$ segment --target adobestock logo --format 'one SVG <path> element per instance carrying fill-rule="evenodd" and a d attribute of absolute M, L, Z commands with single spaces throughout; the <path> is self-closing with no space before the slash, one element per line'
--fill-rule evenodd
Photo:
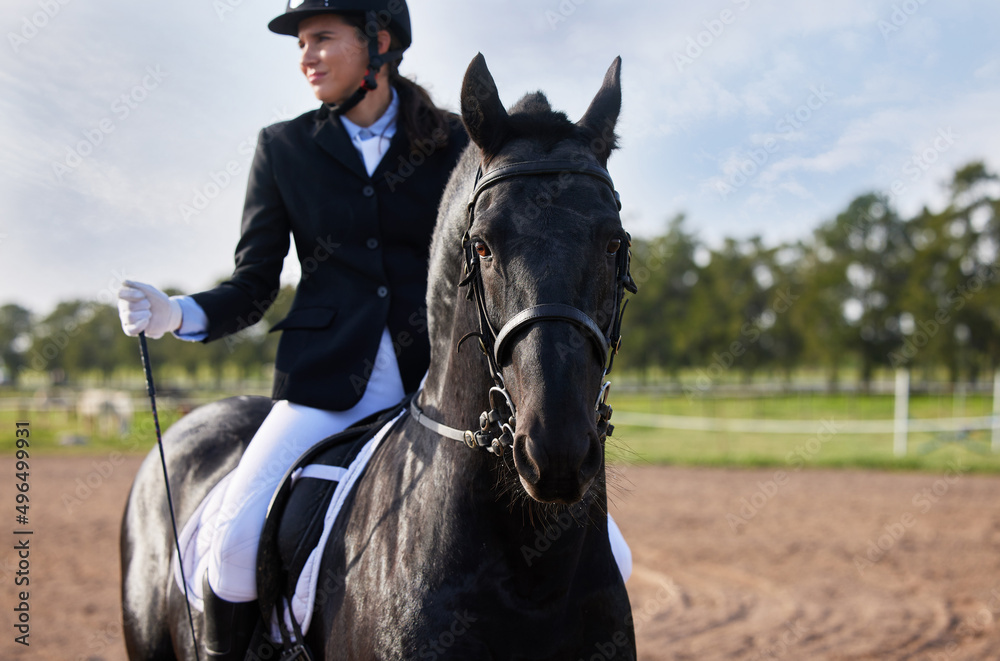
<path fill-rule="evenodd" d="M 57 180 L 61 182 L 64 176 L 73 171 L 83 163 L 84 159 L 92 155 L 100 145 L 104 143 L 105 137 L 116 131 L 117 123 L 109 115 L 97 122 L 97 127 L 83 132 L 84 139 L 71 146 L 66 146 L 66 155 L 62 162 L 52 162 L 53 172 Z M 160 85 L 167 74 L 162 71 L 159 65 L 146 67 L 145 74 L 139 83 L 111 103 L 109 109 L 119 122 L 125 121 Z"/>
<path fill-rule="evenodd" d="M 739 15 L 732 10 L 727 8 L 720 11 L 717 17 L 702 21 L 703 30 L 698 31 L 694 36 L 688 36 L 684 50 L 674 52 L 673 59 L 678 72 L 683 72 L 685 68 L 689 67 L 721 38 L 727 27 L 736 23 Z M 744 11 L 750 7 L 752 0 L 732 0 L 733 4 L 737 5 L 740 10 Z"/>
<path fill-rule="evenodd" d="M 761 144 L 753 148 L 738 159 L 735 164 L 727 167 L 728 173 L 723 177 L 715 179 L 715 187 L 722 200 L 726 200 L 758 175 L 770 160 L 772 155 L 780 151 L 782 145 L 774 136 L 768 136 Z M 809 94 L 803 103 L 787 113 L 776 122 L 773 130 L 789 139 L 812 119 L 817 111 L 823 108 L 834 95 L 824 84 L 810 86 Z"/>
<path fill-rule="evenodd" d="M 878 28 L 883 37 L 884 41 L 888 42 L 890 36 L 900 31 L 928 0 L 905 0 L 901 3 L 894 3 L 888 20 L 882 19 L 878 21 Z"/>
<path fill-rule="evenodd" d="M 578 7 L 585 3 L 587 0 L 562 0 L 557 7 L 558 11 L 546 10 L 545 15 L 551 30 L 555 30 L 561 22 L 565 22 L 568 18 L 574 14 Z"/>
<path fill-rule="evenodd" d="M 67 5 L 73 0 L 40 0 L 37 4 L 41 10 L 21 18 L 20 32 L 9 32 L 7 36 L 13 51 L 16 55 L 21 48 L 34 38 L 62 11 L 62 7 Z"/>

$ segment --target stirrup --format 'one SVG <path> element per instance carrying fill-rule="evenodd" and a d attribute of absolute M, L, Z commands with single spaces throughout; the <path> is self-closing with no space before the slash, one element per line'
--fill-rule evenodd
<path fill-rule="evenodd" d="M 277 618 L 279 632 L 281 637 L 281 652 L 278 661 L 314 661 L 313 654 L 305 643 L 303 634 L 299 624 L 293 613 L 292 608 L 287 596 L 283 596 L 279 604 L 275 605 L 275 614 Z M 285 621 L 285 611 L 292 623 L 292 631 L 288 630 Z"/>

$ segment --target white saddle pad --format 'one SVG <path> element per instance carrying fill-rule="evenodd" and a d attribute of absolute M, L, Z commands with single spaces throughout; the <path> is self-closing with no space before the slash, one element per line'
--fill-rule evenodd
<path fill-rule="evenodd" d="M 387 432 L 398 419 L 399 415 L 381 428 L 364 446 L 350 466 L 344 468 L 315 465 L 307 466 L 295 472 L 292 479 L 326 479 L 338 482 L 325 517 L 323 531 L 319 541 L 308 557 L 297 582 L 291 609 L 303 632 L 307 632 L 311 621 L 323 551 L 344 502 Z M 231 472 L 213 488 L 185 524 L 179 536 L 179 543 L 183 559 L 184 575 L 188 584 L 188 597 L 192 607 L 200 611 L 204 611 L 203 578 L 207 570 L 215 524 Z M 176 549 L 172 563 L 175 580 L 179 588 L 184 589 Z M 272 635 L 274 640 L 281 640 L 276 621 L 272 616 Z M 290 630 L 292 622 L 286 622 Z"/>

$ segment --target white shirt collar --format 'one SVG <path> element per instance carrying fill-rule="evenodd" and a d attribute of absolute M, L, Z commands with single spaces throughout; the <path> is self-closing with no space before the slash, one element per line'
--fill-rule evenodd
<path fill-rule="evenodd" d="M 390 87 L 392 97 L 388 107 L 381 117 L 368 127 L 361 127 L 341 114 L 340 119 L 352 141 L 356 143 L 372 135 L 390 139 L 395 135 L 399 105 L 398 94 L 394 88 Z M 366 135 L 361 135 L 364 130 Z"/>

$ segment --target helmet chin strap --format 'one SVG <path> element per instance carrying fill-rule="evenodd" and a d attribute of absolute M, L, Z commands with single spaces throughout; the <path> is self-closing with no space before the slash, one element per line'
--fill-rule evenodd
<path fill-rule="evenodd" d="M 346 100 L 340 104 L 328 103 L 324 104 L 324 108 L 328 117 L 339 117 L 348 112 L 360 103 L 367 93 L 368 89 L 375 89 L 375 85 L 367 87 L 369 78 L 375 78 L 370 75 L 371 69 L 369 69 L 365 76 L 365 80 L 359 88 Z"/>
<path fill-rule="evenodd" d="M 382 67 L 385 62 L 401 59 L 403 51 L 399 50 L 380 53 L 377 33 L 378 23 L 377 13 L 373 11 L 367 11 L 365 17 L 365 25 L 375 28 L 375 35 L 369 35 L 368 42 L 368 57 L 369 65 L 365 73 L 361 86 L 346 100 L 339 104 L 323 104 L 331 117 L 338 117 L 348 112 L 360 103 L 369 91 L 377 90 L 378 84 L 376 78 L 377 73 Z"/>

